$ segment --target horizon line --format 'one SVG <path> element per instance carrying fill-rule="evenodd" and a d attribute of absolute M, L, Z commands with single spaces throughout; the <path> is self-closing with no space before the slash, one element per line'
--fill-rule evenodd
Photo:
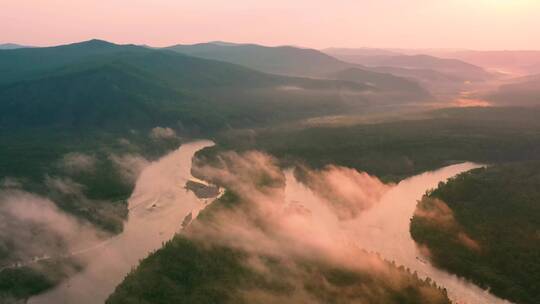
<path fill-rule="evenodd" d="M 169 45 L 159 46 L 143 43 L 122 43 L 100 38 L 89 38 L 91 39 L 80 40 L 69 42 L 63 42 L 56 44 L 31 44 L 8 41 L 4 42 L 0 41 L 0 45 L 16 45 L 22 48 L 42 48 L 62 46 L 87 42 L 96 40 L 118 45 L 132 45 L 160 49 L 180 45 L 215 44 L 219 43 L 237 45 L 256 45 L 266 47 L 290 47 L 306 49 L 322 50 L 358 50 L 363 49 L 378 50 L 389 50 L 428 51 L 467 51 L 490 52 L 540 52 L 540 49 L 525 49 L 521 48 L 517 49 L 508 48 L 504 49 L 478 49 L 463 47 L 418 47 L 410 48 L 404 47 L 364 46 L 355 47 L 351 46 L 331 46 L 319 48 L 290 44 L 266 44 L 254 42 L 235 42 L 223 40 L 217 40 L 203 41 L 191 43 L 176 43 Z"/>

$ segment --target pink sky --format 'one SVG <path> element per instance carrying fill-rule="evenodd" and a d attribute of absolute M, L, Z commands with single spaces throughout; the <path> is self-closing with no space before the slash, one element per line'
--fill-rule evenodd
<path fill-rule="evenodd" d="M 339 47 L 465 48 L 478 49 L 540 49 L 540 0 L 275 0 L 271 1 L 255 0 L 196 0 L 190 1 L 174 0 L 0 0 L 0 43 L 9 42 L 32 45 L 52 45 L 98 38 L 120 43 L 147 44 L 157 46 L 218 40 L 237 42 L 250 42 L 268 45 L 282 45 L 287 44 L 318 48 Z"/>

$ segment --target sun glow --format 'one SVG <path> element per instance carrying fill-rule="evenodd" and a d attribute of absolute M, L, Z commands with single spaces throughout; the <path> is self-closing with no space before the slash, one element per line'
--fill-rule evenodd
<path fill-rule="evenodd" d="M 269 45 L 295 44 L 307 47 L 324 48 L 331 46 L 361 47 L 365 46 L 419 48 L 534 49 L 540 48 L 540 40 L 533 38 L 538 36 L 540 25 L 540 0 L 390 0 L 368 1 L 338 0 L 334 1 L 316 0 L 273 0 L 259 1 L 245 0 L 229 1 L 225 6 L 221 0 L 178 1 L 168 0 L 117 0 L 113 1 L 79 0 L 0 0 L 0 41 L 43 46 L 100 38 L 120 43 L 132 43 L 165 46 L 180 43 L 195 43 L 204 41 L 223 40 L 242 42 L 252 42 Z"/>
<path fill-rule="evenodd" d="M 530 8 L 535 4 L 537 4 L 535 0 L 483 0 L 479 2 L 486 7 L 490 7 L 498 9 L 519 9 Z"/>

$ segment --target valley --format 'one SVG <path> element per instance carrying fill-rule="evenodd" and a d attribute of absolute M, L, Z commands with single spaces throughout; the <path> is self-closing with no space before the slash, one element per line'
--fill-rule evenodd
<path fill-rule="evenodd" d="M 536 303 L 538 268 L 537 248 L 538 184 L 536 168 L 540 158 L 540 95 L 535 74 L 520 77 L 495 71 L 491 61 L 470 60 L 472 54 L 388 49 L 325 49 L 219 42 L 153 47 L 93 40 L 49 47 L 2 46 L 0 57 L 0 303 L 382 303 Z M 439 211 L 449 223 L 433 223 Z M 518 64 L 534 68 L 533 56 Z M 500 230 L 498 223 L 511 228 Z"/>
<path fill-rule="evenodd" d="M 181 229 L 181 221 L 189 212 L 196 216 L 199 210 L 205 207 L 204 202 L 196 197 L 193 192 L 187 191 L 181 186 L 190 179 L 190 170 L 191 158 L 196 151 L 213 143 L 209 141 L 197 141 L 183 144 L 180 148 L 161 158 L 144 169 L 137 181 L 133 192 L 128 201 L 129 217 L 124 226 L 123 232 L 99 245 L 91 248 L 83 253 L 86 266 L 84 270 L 70 278 L 54 289 L 41 295 L 29 299 L 28 303 L 89 303 L 104 302 L 107 297 L 120 282 L 129 270 L 136 266 L 141 258 L 158 249 Z M 85 288 L 92 285 L 91 289 Z"/>

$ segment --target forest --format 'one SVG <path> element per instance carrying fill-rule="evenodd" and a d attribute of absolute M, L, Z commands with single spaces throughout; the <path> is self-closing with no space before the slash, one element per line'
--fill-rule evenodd
<path fill-rule="evenodd" d="M 412 236 L 419 245 L 426 246 L 430 251 L 429 259 L 436 265 L 467 279 L 489 290 L 499 296 L 517 303 L 533 304 L 540 302 L 540 268 L 538 264 L 540 257 L 540 187 L 540 162 L 534 161 L 489 166 L 461 174 L 431 191 L 419 202 L 416 213 L 411 222 L 410 230 Z"/>

